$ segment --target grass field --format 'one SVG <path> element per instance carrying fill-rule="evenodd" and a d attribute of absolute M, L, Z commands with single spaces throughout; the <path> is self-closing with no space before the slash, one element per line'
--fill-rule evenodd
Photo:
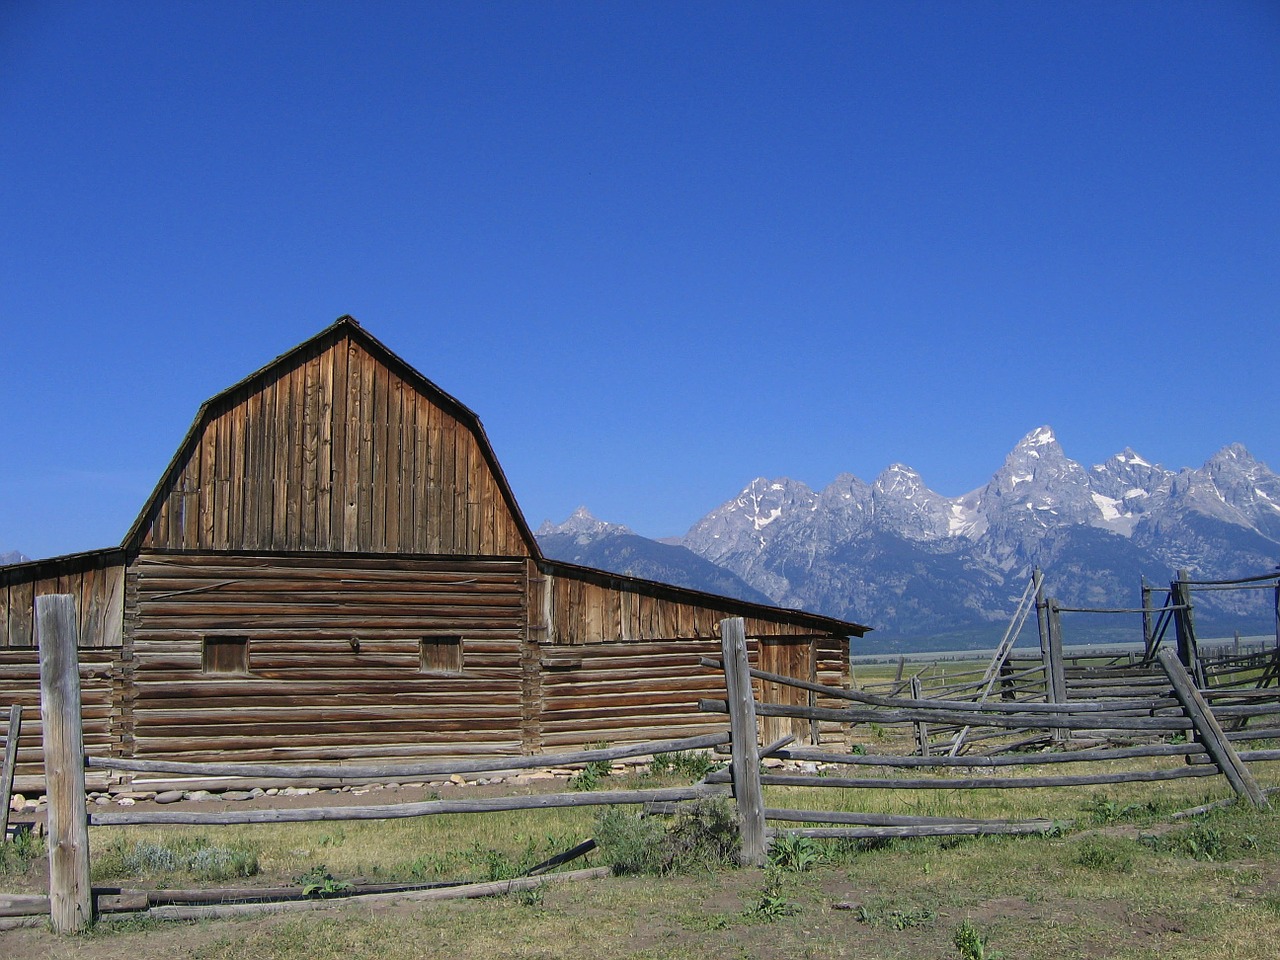
<path fill-rule="evenodd" d="M 930 791 L 766 788 L 767 805 L 986 818 L 1049 818 L 1063 827 L 1039 837 L 779 844 L 766 871 L 696 863 L 672 874 L 620 876 L 485 900 L 385 906 L 333 905 L 313 913 L 219 921 L 103 923 L 85 935 L 59 938 L 40 928 L 0 932 L 0 956 L 106 960 L 341 960 L 469 957 L 668 958 L 720 957 L 1003 958 L 1268 958 L 1280 955 L 1280 817 L 1238 805 L 1192 819 L 1174 820 L 1173 812 L 1230 795 L 1224 780 L 1215 778 L 1154 784 L 1026 790 Z M 590 836 L 603 839 L 591 865 L 627 861 L 626 848 L 662 842 L 649 833 L 620 834 L 591 808 L 399 820 L 212 828 L 93 828 L 94 884 L 130 887 L 328 883 L 502 879 Z M 44 883 L 40 851 L 9 848 L 0 859 L 0 891 L 37 891 Z M 857 730 L 877 752 L 905 750 L 903 730 Z M 682 782 L 674 771 L 660 776 L 606 777 L 599 786 L 651 786 Z M 1280 786 L 1280 764 L 1259 764 L 1255 770 L 1264 786 Z"/>

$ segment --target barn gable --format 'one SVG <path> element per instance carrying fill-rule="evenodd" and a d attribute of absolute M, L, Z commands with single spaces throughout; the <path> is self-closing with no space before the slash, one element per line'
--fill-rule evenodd
<path fill-rule="evenodd" d="M 346 316 L 325 330 L 204 404 L 170 465 L 124 542 L 127 549 L 196 550 L 266 550 L 396 554 L 536 556 L 538 551 L 475 414 L 413 369 Z"/>

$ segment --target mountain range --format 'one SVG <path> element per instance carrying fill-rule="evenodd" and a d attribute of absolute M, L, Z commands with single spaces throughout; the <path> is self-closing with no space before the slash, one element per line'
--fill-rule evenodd
<path fill-rule="evenodd" d="M 929 489 L 915 469 L 893 463 L 870 483 L 844 473 L 819 491 L 791 478 L 758 478 L 693 525 L 684 536 L 666 544 L 648 540 L 619 525 L 596 520 L 582 507 L 562 525 L 543 524 L 536 536 L 549 556 L 708 590 L 853 620 L 877 628 L 864 642 L 866 648 L 991 645 L 998 640 L 1035 565 L 1044 570 L 1047 592 L 1069 607 L 1136 607 L 1141 578 L 1166 585 L 1177 569 L 1187 569 L 1194 579 L 1217 579 L 1271 572 L 1280 560 L 1280 478 L 1239 444 L 1227 445 L 1198 469 L 1168 470 L 1128 449 L 1089 469 L 1067 457 L 1050 427 L 1042 426 L 1022 438 L 984 487 L 951 499 Z M 1196 618 L 1201 635 L 1214 630 L 1264 633 L 1274 629 L 1274 594 L 1261 590 L 1196 593 Z M 1069 615 L 1064 625 L 1067 641 L 1141 637 L 1135 617 Z M 708 581 L 706 563 L 738 580 Z M 661 558 L 661 566 L 641 567 L 641 558 Z"/>

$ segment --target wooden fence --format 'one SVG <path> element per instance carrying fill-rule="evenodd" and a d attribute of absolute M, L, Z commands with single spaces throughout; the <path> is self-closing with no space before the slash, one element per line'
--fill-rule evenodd
<path fill-rule="evenodd" d="M 80 930 L 95 917 L 95 898 L 89 880 L 88 827 L 134 824 L 230 824 L 408 817 L 634 803 L 662 813 L 681 801 L 732 794 L 741 832 L 740 862 L 762 866 L 771 842 L 779 836 L 866 838 L 1041 833 L 1055 828 L 1051 820 L 988 820 L 766 807 L 765 787 L 913 790 L 1013 789 L 1160 781 L 1223 775 L 1236 793 L 1258 807 L 1268 804 L 1247 763 L 1280 758 L 1280 750 L 1237 750 L 1235 744 L 1280 736 L 1271 723 L 1280 713 L 1280 690 L 1200 688 L 1173 650 L 1157 650 L 1153 663 L 1111 661 L 1069 664 L 1066 657 L 1040 669 L 1041 686 L 1028 680 L 1037 670 L 1003 660 L 996 685 L 989 670 L 980 682 L 943 684 L 925 697 L 917 677 L 910 697 L 831 687 L 749 667 L 742 619 L 721 621 L 721 660 L 702 661 L 725 672 L 726 700 L 700 700 L 700 709 L 728 714 L 728 732 L 563 754 L 390 764 L 198 764 L 84 756 L 73 602 L 66 596 L 47 596 L 36 602 L 40 642 L 42 731 L 48 780 L 49 915 L 56 931 Z M 405 780 L 598 761 L 728 745 L 730 768 L 683 787 L 441 800 L 367 806 L 216 811 L 88 809 L 85 792 L 85 769 L 107 769 L 221 778 Z M 911 755 L 871 755 L 794 745 L 791 735 L 761 747 L 758 718 L 776 717 L 815 723 L 909 725 L 917 750 Z M 1158 758 L 1182 761 L 1176 766 L 1145 766 L 1085 773 L 1012 775 L 996 771 L 1058 763 L 1085 764 Z M 768 757 L 839 767 L 847 776 L 761 771 L 761 760 Z M 762 690 L 788 686 L 815 696 L 789 699 L 848 704 L 840 707 L 758 702 L 754 680 Z M 941 733 L 951 745 L 947 751 L 931 752 L 930 738 Z M 1029 742 L 1058 747 L 1054 752 L 1018 753 Z M 917 775 L 854 775 L 871 767 Z M 977 741 L 987 743 L 981 756 L 965 755 Z M 153 913 L 158 916 L 193 916 L 188 913 Z"/>

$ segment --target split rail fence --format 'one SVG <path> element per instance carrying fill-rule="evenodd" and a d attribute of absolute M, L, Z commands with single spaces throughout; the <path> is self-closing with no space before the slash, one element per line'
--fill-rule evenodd
<path fill-rule="evenodd" d="M 711 796 L 732 796 L 741 832 L 740 862 L 762 866 L 771 842 L 781 836 L 864 838 L 1040 833 L 1055 828 L 1052 820 L 987 820 L 814 810 L 766 806 L 765 787 L 911 790 L 1016 789 L 1225 776 L 1235 792 L 1259 807 L 1268 803 L 1247 762 L 1280 759 L 1280 750 L 1235 750 L 1240 741 L 1280 737 L 1280 728 L 1246 725 L 1257 718 L 1272 723 L 1280 713 L 1280 690 L 1202 690 L 1172 650 L 1157 650 L 1151 664 L 1053 665 L 1041 677 L 1062 676 L 1033 689 L 1029 669 L 1007 668 L 1007 659 L 966 692 L 925 698 L 917 681 L 910 697 L 831 687 L 750 668 L 742 619 L 721 621 L 722 660 L 703 662 L 725 671 L 726 700 L 700 700 L 700 709 L 728 714 L 729 731 L 696 737 L 561 754 L 392 764 L 197 764 L 84 756 L 74 606 L 69 595 L 38 598 L 42 730 L 47 781 L 50 884 L 47 911 L 55 931 L 77 931 L 107 910 L 148 910 L 152 916 L 195 917 L 201 908 L 153 906 L 157 892 L 95 892 L 89 882 L 88 826 L 184 824 L 211 825 L 404 817 L 639 803 L 652 812 L 668 812 L 679 802 Z M 288 779 L 404 780 L 580 763 L 711 747 L 729 750 L 730 767 L 684 787 L 543 794 L 358 806 L 216 811 L 88 809 L 85 791 L 86 767 L 195 776 Z M 908 725 L 916 732 L 917 751 L 910 755 L 869 755 L 794 744 L 793 736 L 760 746 L 759 717 L 791 718 L 799 729 L 813 729 L 818 723 Z M 1140 759 L 1178 758 L 1180 766 L 1051 775 L 997 775 L 998 768 Z M 809 702 L 845 701 L 845 708 L 759 703 L 753 682 L 794 687 L 815 695 Z M 761 760 L 768 757 L 829 766 L 824 775 L 761 771 Z M 489 895 L 549 879 L 530 877 L 496 886 L 474 885 L 472 895 Z M 938 754 L 929 750 L 931 731 L 947 731 L 951 748 Z M 1084 748 L 1031 753 L 1016 752 L 1029 744 Z M 440 891 L 401 891 L 383 896 L 441 897 Z M 984 740 L 988 745 L 980 757 L 962 753 Z M 855 775 L 869 767 L 899 772 L 888 775 Z M 16 740 L 12 722 L 5 743 Z"/>

